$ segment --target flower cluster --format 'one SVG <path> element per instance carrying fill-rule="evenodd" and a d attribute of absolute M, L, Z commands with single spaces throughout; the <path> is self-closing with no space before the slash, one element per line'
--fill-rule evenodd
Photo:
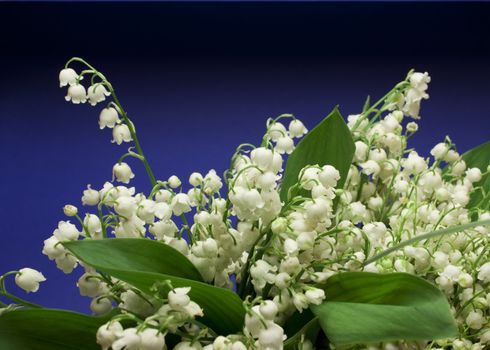
<path fill-rule="evenodd" d="M 133 124 L 118 101 L 113 88 L 103 75 L 80 58 L 69 62 L 60 74 L 60 86 L 68 86 L 67 100 L 77 104 L 89 101 L 93 106 L 112 95 L 112 101 L 100 112 L 99 128 L 112 128 L 114 143 L 133 142 L 134 146 L 112 167 L 113 178 L 99 189 L 87 186 L 81 199 L 83 205 L 97 209 L 81 218 L 76 207 L 69 205 L 64 208 L 65 214 L 79 225 L 61 220 L 51 237 L 45 240 L 43 251 L 64 273 L 71 273 L 79 263 L 85 271 L 78 281 L 80 294 L 92 298 L 91 307 L 94 314 L 105 314 L 115 307 L 122 311 L 97 330 L 97 341 L 104 350 L 160 350 L 172 343 L 175 349 L 242 350 L 248 349 L 281 350 L 287 337 L 283 327 L 292 315 L 322 303 L 326 296 L 319 284 L 341 271 L 366 271 L 378 273 L 401 272 L 417 275 L 435 284 L 446 294 L 459 325 L 460 338 L 429 342 L 403 341 L 354 347 L 358 349 L 453 349 L 482 350 L 490 345 L 490 254 L 489 227 L 477 226 L 435 239 L 420 240 L 380 259 L 371 259 L 389 248 L 424 233 L 470 222 L 472 218 L 490 220 L 490 212 L 477 207 L 467 208 L 473 193 L 481 190 L 479 182 L 488 171 L 468 167 L 449 137 L 435 145 L 427 159 L 407 147 L 407 141 L 418 130 L 418 123 L 406 118 L 419 119 L 421 101 L 428 98 L 427 89 L 430 78 L 427 73 L 411 72 L 383 98 L 357 115 L 349 115 L 347 125 L 356 145 L 353 160 L 345 179 L 334 166 L 327 164 L 309 164 L 302 168 L 294 185 L 288 189 L 286 199 L 281 193 L 285 157 L 296 149 L 294 141 L 308 133 L 301 121 L 288 113 L 267 121 L 265 134 L 260 145 L 244 144 L 238 147 L 223 178 L 212 169 L 205 174 L 191 173 L 186 185 L 175 175 L 163 181 L 155 178 L 138 142 Z M 198 320 L 206 313 L 190 296 L 191 287 L 173 288 L 170 282 L 154 286 L 155 294 L 146 294 L 129 284 L 100 272 L 80 262 L 60 243 L 82 239 L 102 240 L 111 237 L 159 240 L 174 248 L 189 259 L 208 284 L 235 291 L 244 301 L 246 312 L 243 331 L 221 337 Z M 143 162 L 153 186 L 150 193 L 137 193 L 134 187 L 127 187 L 134 175 L 126 160 L 129 156 Z M 21 270 L 16 279 L 21 287 L 29 291 L 36 291 L 43 276 L 30 270 Z M 68 65 L 73 61 L 82 62 L 88 68 L 78 74 Z M 314 345 L 307 339 L 301 339 L 300 349 L 313 349 Z M 86 89 L 81 83 L 82 77 L 91 75 L 91 86 Z"/>

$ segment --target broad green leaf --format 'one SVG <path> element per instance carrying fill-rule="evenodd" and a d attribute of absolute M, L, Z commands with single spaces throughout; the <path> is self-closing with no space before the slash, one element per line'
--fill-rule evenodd
<path fill-rule="evenodd" d="M 487 168 L 490 164 L 490 141 L 482 144 L 475 148 L 463 154 L 462 158 L 466 162 L 467 168 L 479 168 L 483 173 L 487 171 Z M 474 184 L 474 187 L 482 186 L 486 197 L 484 197 L 482 191 L 474 191 L 471 196 L 467 208 L 472 208 L 476 207 L 487 210 L 490 208 L 490 174 L 485 174 L 479 182 Z"/>
<path fill-rule="evenodd" d="M 76 256 L 80 256 L 83 261 L 93 266 L 106 266 L 115 268 L 121 270 L 125 270 L 160 273 L 166 274 L 198 281 L 202 281 L 202 277 L 196 268 L 185 256 L 175 249 L 163 243 L 149 239 L 133 238 L 119 238 L 115 239 L 93 240 L 85 240 L 68 242 L 62 243 Z"/>
<path fill-rule="evenodd" d="M 92 317 L 67 311 L 50 309 L 17 309 L 19 310 L 10 311 L 0 315 L 0 349 L 13 350 L 100 350 L 100 346 L 96 342 L 96 332 L 99 327 L 110 319 L 110 316 L 98 317 Z"/>
<path fill-rule="evenodd" d="M 363 272 L 347 272 L 332 276 L 322 287 L 325 291 L 326 299 L 321 305 L 312 307 L 313 313 L 318 316 L 321 326 L 330 341 L 337 346 L 353 344 L 402 340 L 429 340 L 446 338 L 456 336 L 458 332 L 456 324 L 451 313 L 449 304 L 443 293 L 430 283 L 418 277 L 402 273 L 395 273 L 386 275 Z"/>
<path fill-rule="evenodd" d="M 204 316 L 201 321 L 216 332 L 224 335 L 237 332 L 242 330 L 245 313 L 241 300 L 236 294 L 229 290 L 217 287 L 189 278 L 193 276 L 181 266 L 176 266 L 172 263 L 176 270 L 158 264 L 166 264 L 165 258 L 157 258 L 152 270 L 142 263 L 135 265 L 123 259 L 126 255 L 126 260 L 138 259 L 139 254 L 145 255 L 145 249 L 135 255 L 135 251 L 128 250 L 125 255 L 117 255 L 117 259 L 104 258 L 111 255 L 111 251 L 102 249 L 92 250 L 92 247 L 102 247 L 89 241 L 81 241 L 74 244 L 70 243 L 64 245 L 78 258 L 85 263 L 128 283 L 148 294 L 153 294 L 152 289 L 156 282 L 171 281 L 173 288 L 184 287 L 191 287 L 190 295 L 191 299 L 200 305 L 204 312 Z M 180 260 L 182 264 L 187 263 L 191 264 L 185 257 L 173 255 Z M 165 293 L 169 291 L 168 287 L 161 286 Z M 133 243 L 140 248 L 138 241 Z M 117 241 L 120 239 L 112 239 L 106 241 Z M 130 239 L 124 239 L 128 242 L 135 241 Z M 140 241 L 146 241 L 143 239 L 134 239 Z"/>
<path fill-rule="evenodd" d="M 298 181 L 298 177 L 302 168 L 308 165 L 313 165 L 317 164 L 321 166 L 328 164 L 334 166 L 340 173 L 341 177 L 337 184 L 337 188 L 343 188 L 352 160 L 355 149 L 355 146 L 350 131 L 336 107 L 331 113 L 301 140 L 288 159 L 281 188 L 281 200 L 286 201 L 289 189 Z"/>
<path fill-rule="evenodd" d="M 300 348 L 299 346 L 301 343 L 302 339 L 309 339 L 314 345 L 318 334 L 320 330 L 320 325 L 317 317 L 311 314 L 311 311 L 307 310 L 300 314 L 294 314 L 292 318 L 287 321 L 285 325 L 285 331 L 288 336 L 287 340 L 284 343 L 284 350 L 296 350 Z M 297 322 L 300 327 L 291 336 L 288 327 L 291 327 L 291 322 L 295 323 Z"/>

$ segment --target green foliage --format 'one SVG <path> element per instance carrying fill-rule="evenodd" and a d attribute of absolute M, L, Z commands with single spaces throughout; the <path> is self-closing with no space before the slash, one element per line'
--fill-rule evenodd
<path fill-rule="evenodd" d="M 443 293 L 427 281 L 412 275 L 401 273 L 396 273 L 383 275 L 363 272 L 345 272 L 329 278 L 325 284 L 321 286 L 325 291 L 326 299 L 321 305 L 312 307 L 312 311 L 318 318 L 321 326 L 330 341 L 337 346 L 353 344 L 401 340 L 428 340 L 452 337 L 459 334 L 447 300 Z"/>
<path fill-rule="evenodd" d="M 201 321 L 217 333 L 225 335 L 241 331 L 245 314 L 241 299 L 232 291 L 207 284 L 200 281 L 200 276 L 195 276 L 195 266 L 189 267 L 190 261 L 176 250 L 161 243 L 149 240 L 135 239 L 111 239 L 102 241 L 92 241 L 88 240 L 68 243 L 66 247 L 83 262 L 130 284 L 148 294 L 153 294 L 157 285 L 162 294 L 168 293 L 169 287 L 160 282 L 170 281 L 174 288 L 183 287 L 191 287 L 189 297 L 203 308 L 204 316 Z M 144 249 L 140 242 L 148 249 Z M 134 254 L 137 250 L 140 254 Z M 156 263 L 146 264 L 152 261 Z"/>
<path fill-rule="evenodd" d="M 484 174 L 487 170 L 487 168 L 490 164 L 490 141 L 482 144 L 475 148 L 463 154 L 462 158 L 466 162 L 467 168 L 479 168 Z M 471 196 L 467 208 L 472 208 L 477 207 L 486 210 L 490 210 L 490 174 L 486 173 L 478 183 L 473 183 L 474 187 L 482 187 L 484 192 L 480 191 L 474 191 Z"/>
<path fill-rule="evenodd" d="M 320 325 L 318 321 L 318 318 L 313 315 L 310 310 L 304 310 L 303 313 L 296 313 L 288 320 L 284 326 L 285 331 L 289 338 L 284 342 L 284 350 L 295 350 L 300 348 L 301 341 L 304 339 L 309 339 L 314 345 L 318 334 L 320 330 Z"/>
<path fill-rule="evenodd" d="M 163 243 L 149 239 L 129 238 L 117 238 L 119 239 L 89 240 L 65 242 L 62 244 L 76 256 L 90 265 L 99 266 L 113 267 L 120 270 L 127 270 L 159 273 L 166 274 L 198 281 L 202 281 L 202 277 L 195 267 L 185 256 L 175 249 Z"/>
<path fill-rule="evenodd" d="M 92 317 L 67 311 L 50 309 L 17 309 L 19 310 L 10 311 L 0 315 L 0 349 L 7 350 L 100 350 L 100 346 L 96 342 L 96 332 L 99 327 L 110 319 L 110 316 L 100 317 Z"/>
<path fill-rule="evenodd" d="M 313 165 L 317 164 L 321 166 L 329 164 L 335 167 L 339 172 L 341 177 L 337 184 L 337 188 L 343 188 L 355 150 L 355 146 L 350 131 L 336 107 L 331 113 L 301 140 L 288 159 L 281 188 L 280 196 L 282 201 L 287 201 L 288 193 L 289 189 L 297 182 L 301 169 L 308 165 Z"/>

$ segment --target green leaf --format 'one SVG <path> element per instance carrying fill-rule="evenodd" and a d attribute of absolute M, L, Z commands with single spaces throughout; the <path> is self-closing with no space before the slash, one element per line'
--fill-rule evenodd
<path fill-rule="evenodd" d="M 294 350 L 299 349 L 302 339 L 309 339 L 314 345 L 318 334 L 320 330 L 320 325 L 317 317 L 312 314 L 310 310 L 305 310 L 302 314 L 296 313 L 288 320 L 284 326 L 284 330 L 288 336 L 287 340 L 284 343 L 284 350 Z M 291 330 L 292 326 L 294 328 L 300 328 L 292 332 Z"/>
<path fill-rule="evenodd" d="M 355 149 L 355 146 L 350 131 L 336 107 L 331 113 L 301 140 L 288 159 L 281 188 L 280 199 L 287 202 L 288 191 L 298 180 L 299 173 L 304 166 L 317 164 L 321 166 L 328 164 L 334 166 L 339 172 L 341 177 L 337 184 L 337 188 L 343 188 L 352 160 Z"/>
<path fill-rule="evenodd" d="M 467 168 L 479 168 L 484 173 L 486 172 L 490 162 L 490 141 L 482 144 L 475 148 L 463 154 L 462 158 L 466 162 Z M 481 191 L 475 191 L 471 194 L 470 201 L 467 206 L 467 208 L 472 208 L 477 207 L 486 210 L 490 209 L 490 174 L 485 174 L 482 178 L 478 183 L 473 183 L 474 187 L 482 187 L 486 196 L 485 198 Z"/>
<path fill-rule="evenodd" d="M 13 350 L 100 350 L 100 346 L 96 342 L 96 332 L 99 327 L 110 319 L 110 316 L 98 317 L 92 317 L 67 311 L 50 309 L 17 309 L 19 310 L 10 311 L 0 315 L 0 349 Z"/>
<path fill-rule="evenodd" d="M 100 241 L 88 241 L 71 242 L 65 245 L 75 256 L 85 263 L 128 283 L 148 294 L 153 294 L 152 287 L 158 282 L 171 281 L 173 288 L 184 287 L 191 287 L 189 294 L 192 300 L 199 304 L 205 313 L 201 321 L 216 332 L 224 335 L 237 332 L 242 330 L 245 313 L 241 299 L 230 290 L 216 287 L 191 278 L 196 276 L 186 264 L 193 264 L 177 251 L 180 256 L 174 253 L 169 257 L 162 255 L 155 256 L 155 263 L 147 264 L 143 256 L 148 255 L 155 250 L 120 250 L 119 247 L 129 244 L 134 247 L 142 248 L 141 243 L 134 241 L 147 241 L 153 244 L 142 243 L 151 248 L 156 243 L 168 252 L 176 251 L 172 248 L 159 243 L 144 239 L 111 239 Z M 168 293 L 168 287 L 160 286 L 164 293 Z M 176 263 L 169 258 L 179 259 L 180 265 Z M 91 249 L 95 247 L 100 248 L 104 246 L 109 249 Z M 94 242 L 104 242 L 109 244 L 94 244 Z M 113 251 L 118 253 L 111 258 Z M 116 242 L 120 240 L 125 241 L 120 244 Z M 110 249 L 116 246 L 119 248 L 114 250 Z M 114 240 L 116 243 L 107 243 Z M 133 261 L 138 261 L 137 265 Z"/>
<path fill-rule="evenodd" d="M 127 270 L 159 273 L 166 274 L 198 281 L 202 281 L 202 277 L 194 265 L 185 256 L 175 249 L 163 243 L 149 239 L 133 238 L 119 238 L 115 239 L 93 240 L 83 240 L 77 241 L 65 242 L 62 244 L 76 256 L 90 265 L 95 266 L 102 266 L 113 267 L 120 270 Z"/>
<path fill-rule="evenodd" d="M 431 340 L 452 337 L 458 334 L 456 323 L 452 316 L 447 299 L 441 291 L 427 281 L 412 275 L 401 273 L 394 273 L 385 275 L 363 272 L 347 272 L 332 276 L 322 287 L 325 291 L 326 299 L 321 305 L 311 307 L 313 312 L 318 317 L 322 328 L 330 341 L 337 346 L 365 343 L 402 340 Z"/>

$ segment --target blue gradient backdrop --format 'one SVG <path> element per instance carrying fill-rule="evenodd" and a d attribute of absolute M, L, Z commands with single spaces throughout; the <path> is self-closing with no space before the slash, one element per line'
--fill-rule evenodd
<path fill-rule="evenodd" d="M 359 112 L 366 96 L 379 97 L 413 68 L 431 73 L 430 99 L 422 107 L 421 129 L 410 144 L 426 156 L 431 147 L 449 134 L 463 152 L 489 139 L 490 49 L 490 3 L 302 3 L 86 3 L 28 4 L 0 3 L 1 62 L 0 99 L 0 150 L 1 154 L 0 187 L 0 272 L 29 266 L 42 270 L 48 279 L 37 294 L 29 295 L 29 299 L 47 306 L 88 312 L 89 299 L 80 297 L 75 282 L 82 270 L 66 276 L 41 254 L 42 244 L 63 217 L 61 209 L 65 203 L 80 205 L 81 192 L 88 183 L 98 188 L 111 177 L 111 167 L 125 149 L 111 144 L 109 130 L 99 131 L 97 123 L 99 107 L 77 106 L 64 101 L 65 90 L 58 88 L 57 74 L 70 56 L 83 56 L 105 73 L 115 86 L 121 101 L 135 122 L 145 151 L 156 174 L 163 180 L 174 173 L 185 180 L 192 171 L 224 170 L 235 147 L 242 142 L 259 142 L 266 118 L 283 113 L 294 113 L 311 128 L 338 103 L 343 115 Z M 133 184 L 140 190 L 148 190 L 149 186 L 143 167 L 132 162 L 137 175 Z M 13 284 L 9 283 L 10 290 L 24 296 Z"/>

